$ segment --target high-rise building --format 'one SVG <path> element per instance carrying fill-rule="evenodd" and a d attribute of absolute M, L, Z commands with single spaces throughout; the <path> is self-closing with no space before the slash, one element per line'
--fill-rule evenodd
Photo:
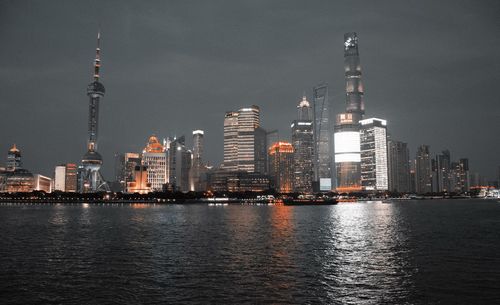
<path fill-rule="evenodd" d="M 128 182 L 135 181 L 134 175 L 136 166 L 141 165 L 142 161 L 139 153 L 127 153 L 115 154 L 115 177 L 116 181 L 120 184 L 121 191 L 126 191 Z"/>
<path fill-rule="evenodd" d="M 99 107 L 100 99 L 104 96 L 105 90 L 104 86 L 99 80 L 100 76 L 99 71 L 101 65 L 100 58 L 100 31 L 97 36 L 97 42 L 96 55 L 94 63 L 94 73 L 93 77 L 94 81 L 87 86 L 87 94 L 89 97 L 89 110 L 88 133 L 87 151 L 82 159 L 82 165 L 83 167 L 82 176 L 80 180 L 82 184 L 79 188 L 81 191 L 86 192 L 109 191 L 109 187 L 100 172 L 103 161 L 101 156 L 97 151 L 98 129 Z"/>
<path fill-rule="evenodd" d="M 34 187 L 34 177 L 32 173 L 22 167 L 21 155 L 21 151 L 14 144 L 12 148 L 8 151 L 7 158 L 7 165 L 6 169 L 0 172 L 0 192 L 29 192 L 33 191 Z"/>
<path fill-rule="evenodd" d="M 332 187 L 332 126 L 331 117 L 332 109 L 328 94 L 328 85 L 325 83 L 321 83 L 313 88 L 313 120 L 314 154 L 313 162 L 314 180 L 314 184 L 316 191 L 330 191 Z"/>
<path fill-rule="evenodd" d="M 204 191 L 206 188 L 206 176 L 205 178 L 206 171 L 206 167 L 203 161 L 203 153 L 204 147 L 203 143 L 204 135 L 204 130 L 194 130 L 193 133 L 193 140 L 192 163 L 191 172 L 189 176 L 190 182 L 190 191 Z"/>
<path fill-rule="evenodd" d="M 237 164 L 238 156 L 238 112 L 230 111 L 231 112 L 226 112 L 224 122 L 224 157 L 223 168 L 229 171 L 236 171 L 238 168 L 238 162 Z"/>
<path fill-rule="evenodd" d="M 192 162 L 192 152 L 186 148 L 185 143 L 185 136 L 180 137 L 175 139 L 169 144 L 170 147 L 168 153 L 168 163 L 169 171 L 168 169 L 169 177 L 168 182 L 172 187 L 173 189 L 181 191 L 186 192 L 190 190 L 189 178 L 189 174 L 191 170 Z"/>
<path fill-rule="evenodd" d="M 294 151 L 293 156 L 294 160 L 293 169 L 294 167 L 293 187 L 295 192 L 306 193 L 310 193 L 314 191 L 312 185 L 314 177 L 313 161 L 314 155 L 314 143 L 313 128 L 312 113 L 310 104 L 304 96 L 297 106 L 298 114 L 298 119 L 293 121 L 291 125 L 292 133 L 292 143 Z"/>
<path fill-rule="evenodd" d="M 450 175 L 450 191 L 458 193 L 466 192 L 470 191 L 470 183 L 469 166 L 467 158 L 462 158 L 457 162 L 451 162 Z"/>
<path fill-rule="evenodd" d="M 162 191 L 164 186 L 167 182 L 167 154 L 164 147 L 160 142 L 156 136 L 152 135 L 148 140 L 148 142 L 144 150 L 142 156 L 142 163 L 147 169 L 147 181 L 151 186 L 151 191 Z"/>
<path fill-rule="evenodd" d="M 452 188 L 451 185 L 451 158 L 449 150 L 443 150 L 442 153 L 436 156 L 437 168 L 437 187 L 438 185 L 437 192 L 450 192 Z"/>
<path fill-rule="evenodd" d="M 148 171 L 146 166 L 142 164 L 137 164 L 139 165 L 134 166 L 133 172 L 131 176 L 133 180 L 126 180 L 127 185 L 126 186 L 126 192 L 131 193 L 135 193 L 146 194 L 151 191 L 151 183 L 148 182 Z"/>
<path fill-rule="evenodd" d="M 387 121 L 385 120 L 374 118 L 360 120 L 361 127 L 360 134 L 361 160 L 361 179 L 363 190 L 369 190 L 384 191 L 388 190 L 389 177 L 388 172 L 388 167 L 387 132 Z"/>
<path fill-rule="evenodd" d="M 293 187 L 294 173 L 293 169 L 294 159 L 294 150 L 292 144 L 287 142 L 275 142 L 269 149 L 269 163 L 270 175 L 274 183 L 273 183 L 276 191 L 282 193 L 289 193 L 293 191 Z"/>
<path fill-rule="evenodd" d="M 13 171 L 22 167 L 21 157 L 21 153 L 19 149 L 15 146 L 17 145 L 15 143 L 12 148 L 8 151 L 7 157 L 6 168 L 7 171 Z"/>
<path fill-rule="evenodd" d="M 392 139 L 388 139 L 388 155 L 389 177 L 389 190 L 391 191 L 405 193 L 411 192 L 410 181 L 410 162 L 409 149 L 406 143 L 398 141 Z"/>
<path fill-rule="evenodd" d="M 65 175 L 65 191 L 68 192 L 77 192 L 77 165 L 73 163 L 67 163 L 65 167 L 66 170 Z"/>
<path fill-rule="evenodd" d="M 63 164 L 55 167 L 54 180 L 54 190 L 63 192 L 65 191 L 66 175 L 66 166 Z"/>
<path fill-rule="evenodd" d="M 346 87 L 346 112 L 338 115 L 336 121 L 334 138 L 335 150 L 335 161 L 337 177 L 337 190 L 340 192 L 349 192 L 361 190 L 361 168 L 360 163 L 361 159 L 360 150 L 360 126 L 359 121 L 363 118 L 364 112 L 364 103 L 363 99 L 364 93 L 358 47 L 358 38 L 355 32 L 344 34 L 344 60 Z"/>
<path fill-rule="evenodd" d="M 238 112 L 227 112 L 225 116 L 224 125 L 224 159 L 223 168 L 229 171 L 266 172 L 266 131 L 260 127 L 260 110 L 258 106 L 253 106 L 240 109 Z"/>
<path fill-rule="evenodd" d="M 335 158 L 337 182 L 337 186 L 336 190 L 339 192 L 354 192 L 362 190 L 361 179 L 361 154 L 359 121 L 354 120 L 355 116 L 351 113 L 343 113 L 336 116 L 337 117 L 334 136 Z"/>
<path fill-rule="evenodd" d="M 432 177 L 431 166 L 430 147 L 427 145 L 422 145 L 418 147 L 416 155 L 415 177 L 416 183 L 416 192 L 420 194 L 428 193 L 432 191 Z"/>

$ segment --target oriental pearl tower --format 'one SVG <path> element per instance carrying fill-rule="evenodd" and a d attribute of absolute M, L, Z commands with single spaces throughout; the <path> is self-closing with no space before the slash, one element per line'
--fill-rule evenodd
<path fill-rule="evenodd" d="M 99 112 L 99 101 L 104 96 L 105 90 L 103 83 L 99 82 L 100 56 L 100 32 L 98 32 L 97 39 L 96 57 L 94 63 L 94 69 L 93 82 L 88 85 L 87 90 L 87 94 L 89 98 L 89 109 L 88 132 L 87 152 L 83 155 L 82 162 L 83 170 L 80 189 L 84 192 L 90 192 L 109 191 L 109 187 L 99 171 L 103 163 L 101 155 L 97 151 L 98 122 Z"/>

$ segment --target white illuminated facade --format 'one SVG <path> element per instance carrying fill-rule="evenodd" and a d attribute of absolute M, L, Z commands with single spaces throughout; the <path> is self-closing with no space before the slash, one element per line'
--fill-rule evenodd
<path fill-rule="evenodd" d="M 57 191 L 61 191 L 63 192 L 65 191 L 66 173 L 66 166 L 64 165 L 60 165 L 55 167 L 54 185 L 53 189 Z"/>
<path fill-rule="evenodd" d="M 361 158 L 360 153 L 360 133 L 356 131 L 344 131 L 340 132 L 336 132 L 334 135 L 335 151 L 335 163 L 344 162 L 360 162 Z"/>
<path fill-rule="evenodd" d="M 168 176 L 167 175 L 167 154 L 164 147 L 160 142 L 157 137 L 153 135 L 149 139 L 147 145 L 143 151 L 142 158 L 142 165 L 147 168 L 147 181 L 151 186 L 151 191 L 163 191 L 163 185 L 167 183 Z"/>
<path fill-rule="evenodd" d="M 260 126 L 260 110 L 258 106 L 252 106 L 239 109 L 237 112 L 226 112 L 224 123 L 224 159 L 223 168 L 228 171 L 236 171 L 257 172 L 264 173 L 266 168 L 266 136 L 265 131 Z"/>
<path fill-rule="evenodd" d="M 388 170 L 388 158 L 387 135 L 387 121 L 385 120 L 374 118 L 360 120 L 361 128 L 360 138 L 361 142 L 361 181 L 363 189 L 368 190 L 384 191 L 388 190 L 389 179 Z"/>

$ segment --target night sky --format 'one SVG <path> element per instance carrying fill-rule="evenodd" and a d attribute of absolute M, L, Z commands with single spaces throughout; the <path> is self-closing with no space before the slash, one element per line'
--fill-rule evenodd
<path fill-rule="evenodd" d="M 177 1 L 0 1 L 0 164 L 4 163 L 8 149 L 15 142 L 21 150 L 25 167 L 33 172 L 52 176 L 55 164 L 79 161 L 86 150 L 88 107 L 86 88 L 91 79 L 97 29 L 101 28 L 102 65 L 101 74 L 106 93 L 100 108 L 99 150 L 104 159 L 103 175 L 111 180 L 114 174 L 114 152 L 140 152 L 151 134 L 161 137 L 186 135 L 190 145 L 192 129 L 205 129 L 205 159 L 216 165 L 222 161 L 224 112 L 253 104 L 260 105 L 262 126 L 267 129 L 279 129 L 281 138 L 290 139 L 290 123 L 296 116 L 296 105 L 304 91 L 310 97 L 313 86 L 322 81 L 328 81 L 335 114 L 345 110 L 343 58 L 343 33 L 353 31 L 358 33 L 365 94 L 366 117 L 387 118 L 391 137 L 410 143 L 412 158 L 418 144 L 430 144 L 433 154 L 449 148 L 453 160 L 468 156 L 471 168 L 493 179 L 500 161 L 500 99 L 497 91 L 500 85 L 500 1 Z"/>

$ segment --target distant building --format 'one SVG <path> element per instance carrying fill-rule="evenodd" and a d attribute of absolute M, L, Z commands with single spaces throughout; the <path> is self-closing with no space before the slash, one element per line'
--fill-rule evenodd
<path fill-rule="evenodd" d="M 356 192 L 362 190 L 361 179 L 361 156 L 360 133 L 359 120 L 355 119 L 352 113 L 344 113 L 337 115 L 337 122 L 335 126 L 334 140 L 335 152 L 335 157 L 337 184 L 336 190 L 339 192 Z"/>
<path fill-rule="evenodd" d="M 333 185 L 332 176 L 333 167 L 332 160 L 332 125 L 332 108 L 328 93 L 328 85 L 325 83 L 321 83 L 313 88 L 313 120 L 314 154 L 313 159 L 314 183 L 315 191 L 330 191 Z"/>
<path fill-rule="evenodd" d="M 52 190 L 52 179 L 48 177 L 39 174 L 35 174 L 34 177 L 34 190 L 38 191 L 42 191 L 46 193 L 50 193 Z"/>
<path fill-rule="evenodd" d="M 190 185 L 189 189 L 192 191 L 197 191 L 197 192 L 206 190 L 206 167 L 203 161 L 203 154 L 204 146 L 203 144 L 204 134 L 203 130 L 194 130 L 193 133 L 193 143 L 192 160 L 192 164 L 191 171 L 189 177 L 190 181 Z"/>
<path fill-rule="evenodd" d="M 243 108 L 234 113 L 234 111 L 226 112 L 224 122 L 224 158 L 223 169 L 230 171 L 240 171 L 264 173 L 266 170 L 266 131 L 260 127 L 260 108 L 254 105 L 249 107 Z"/>
<path fill-rule="evenodd" d="M 388 167 L 387 132 L 387 121 L 385 120 L 374 118 L 360 120 L 361 128 L 360 132 L 361 162 L 361 180 L 363 189 L 368 190 L 387 191 L 389 181 L 388 176 Z"/>
<path fill-rule="evenodd" d="M 135 181 L 134 175 L 136 166 L 141 165 L 142 161 L 141 157 L 139 153 L 132 153 L 127 153 L 115 154 L 115 177 L 116 181 L 120 184 L 121 191 L 126 191 L 127 187 L 127 183 L 130 182 Z"/>
<path fill-rule="evenodd" d="M 176 139 L 169 143 L 168 160 L 168 171 L 169 175 L 168 184 L 172 186 L 173 189 L 185 192 L 190 191 L 189 176 L 191 170 L 192 162 L 192 152 L 186 148 L 185 143 L 185 138 L 186 137 L 182 136 Z"/>
<path fill-rule="evenodd" d="M 66 170 L 65 175 L 65 191 L 68 192 L 77 192 L 77 165 L 73 163 L 67 163 L 65 167 Z"/>
<path fill-rule="evenodd" d="M 228 171 L 224 169 L 216 169 L 208 172 L 207 175 L 207 189 L 213 192 L 245 192 L 249 191 L 254 192 L 261 192 L 269 190 L 271 182 L 269 176 L 259 173 L 255 173 Z"/>
<path fill-rule="evenodd" d="M 126 192 L 131 193 L 135 193 L 146 194 L 151 191 L 151 184 L 148 180 L 148 171 L 146 166 L 140 164 L 135 166 L 132 176 L 133 180 L 129 181 L 127 180 Z"/>
<path fill-rule="evenodd" d="M 411 192 L 410 181 L 410 160 L 409 151 L 407 143 L 402 142 L 390 139 L 388 141 L 388 155 L 389 177 L 389 190 L 402 193 L 407 193 Z"/>
<path fill-rule="evenodd" d="M 293 168 L 294 160 L 294 150 L 292 144 L 287 142 L 275 142 L 269 149 L 270 176 L 273 182 L 276 191 L 280 193 L 291 193 L 293 190 L 294 172 Z"/>
<path fill-rule="evenodd" d="M 167 154 L 164 147 L 160 142 L 156 136 L 152 135 L 148 140 L 148 143 L 143 151 L 142 158 L 142 163 L 147 170 L 147 176 L 148 182 L 151 186 L 151 191 L 162 191 L 164 186 L 167 182 Z"/>
<path fill-rule="evenodd" d="M 0 192 L 8 192 L 12 193 L 19 192 L 30 192 L 34 190 L 34 177 L 32 173 L 22 167 L 21 155 L 21 151 L 14 144 L 12 148 L 8 151 L 6 169 L 0 173 Z"/>
<path fill-rule="evenodd" d="M 427 145 L 422 145 L 418 147 L 416 155 L 416 166 L 415 170 L 416 190 L 417 193 L 422 194 L 432 192 L 432 179 L 431 166 L 430 147 Z"/>
<path fill-rule="evenodd" d="M 54 180 L 54 190 L 63 192 L 65 191 L 66 175 L 66 167 L 63 163 L 63 165 L 59 165 L 55 167 Z"/>
<path fill-rule="evenodd" d="M 463 158 L 456 162 L 451 162 L 451 191 L 458 193 L 466 192 L 470 191 L 470 183 L 469 164 L 467 158 Z"/>
<path fill-rule="evenodd" d="M 309 193 L 313 192 L 313 188 L 314 170 L 313 166 L 314 154 L 314 142 L 312 114 L 312 110 L 310 105 L 305 96 L 304 97 L 297 107 L 298 113 L 298 119 L 293 121 L 291 125 L 292 133 L 292 143 L 294 150 L 293 156 L 294 162 L 293 166 L 294 170 L 293 187 L 295 192 L 305 193 Z"/>
<path fill-rule="evenodd" d="M 442 153 L 436 156 L 437 166 L 437 187 L 438 185 L 437 192 L 448 192 L 452 191 L 451 164 L 451 158 L 449 150 L 443 150 Z"/>
<path fill-rule="evenodd" d="M 22 167 L 21 157 L 21 153 L 19 149 L 15 146 L 17 145 L 15 143 L 12 148 L 8 151 L 7 157 L 6 168 L 7 171 L 14 171 Z"/>

